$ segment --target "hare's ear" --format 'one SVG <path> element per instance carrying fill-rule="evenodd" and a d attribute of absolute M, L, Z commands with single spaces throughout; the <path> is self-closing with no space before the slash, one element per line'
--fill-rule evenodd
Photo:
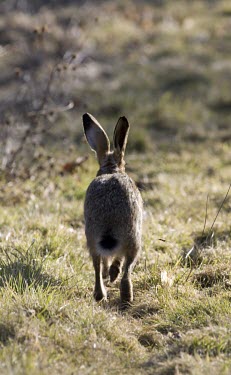
<path fill-rule="evenodd" d="M 92 150 L 96 152 L 99 162 L 100 162 L 103 157 L 110 151 L 110 143 L 106 133 L 98 122 L 91 114 L 87 113 L 86 112 L 83 116 L 83 125 L 86 138 Z"/>
<path fill-rule="evenodd" d="M 123 159 L 126 147 L 129 130 L 129 124 L 127 119 L 123 116 L 124 117 L 120 117 L 116 125 L 114 132 L 114 148 L 117 154 L 120 158 L 121 161 Z"/>

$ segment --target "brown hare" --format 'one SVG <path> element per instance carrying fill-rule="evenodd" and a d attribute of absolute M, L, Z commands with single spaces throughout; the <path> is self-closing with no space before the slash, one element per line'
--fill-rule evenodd
<path fill-rule="evenodd" d="M 95 271 L 95 282 L 94 297 L 97 302 L 108 297 L 103 282 L 103 278 L 110 277 L 110 282 L 114 282 L 120 273 L 123 265 L 124 271 L 121 281 L 120 288 L 121 303 L 126 305 L 133 301 L 133 290 L 131 278 L 131 273 L 139 254 L 141 247 L 142 221 L 142 199 L 139 191 L 132 179 L 125 172 L 125 164 L 124 157 L 129 129 L 129 123 L 125 117 L 120 117 L 114 130 L 113 151 L 110 151 L 110 143 L 106 133 L 94 117 L 87 113 L 83 115 L 83 125 L 86 138 L 92 150 L 96 152 L 100 168 L 95 179 L 90 184 L 87 190 L 84 207 L 85 225 L 85 231 L 87 240 L 87 244 L 92 258 Z"/>

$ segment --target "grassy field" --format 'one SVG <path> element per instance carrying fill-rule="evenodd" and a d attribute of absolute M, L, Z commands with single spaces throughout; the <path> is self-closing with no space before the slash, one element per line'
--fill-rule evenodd
<path fill-rule="evenodd" d="M 0 373 L 29 375 L 62 374 L 147 374 L 172 375 L 231 374 L 231 368 L 231 200 L 228 191 L 231 181 L 231 94 L 230 90 L 231 68 L 231 7 L 229 1 L 116 1 L 49 2 L 2 1 L 0 5 L 0 126 L 1 131 L 0 152 L 2 161 L 0 185 Z M 93 299 L 94 271 L 85 244 L 83 206 L 85 190 L 97 172 L 97 163 L 83 137 L 81 114 L 91 112 L 112 136 L 115 123 L 120 115 L 126 115 L 131 124 L 127 154 L 127 173 L 133 177 L 141 191 L 144 202 L 143 250 L 133 274 L 135 301 L 125 312 L 119 309 L 119 285 L 108 285 L 108 301 L 97 304 Z"/>

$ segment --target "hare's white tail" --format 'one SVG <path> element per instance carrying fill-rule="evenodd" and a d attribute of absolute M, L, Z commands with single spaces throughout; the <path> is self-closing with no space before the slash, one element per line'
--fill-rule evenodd
<path fill-rule="evenodd" d="M 116 239 L 114 235 L 110 233 L 106 232 L 101 236 L 97 244 L 96 249 L 99 255 L 108 256 L 112 256 L 116 254 L 114 253 L 117 253 L 119 247 L 119 243 L 118 239 Z"/>

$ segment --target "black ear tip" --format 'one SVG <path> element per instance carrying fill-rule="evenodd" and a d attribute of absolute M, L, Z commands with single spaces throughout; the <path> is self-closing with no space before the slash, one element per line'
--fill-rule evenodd
<path fill-rule="evenodd" d="M 83 116 L 83 125 L 86 132 L 87 130 L 91 125 L 92 121 L 91 115 L 89 113 L 85 113 Z"/>
<path fill-rule="evenodd" d="M 85 115 L 84 113 L 82 117 L 84 122 L 87 121 L 91 120 L 90 119 L 90 117 L 89 113 L 85 113 Z"/>
<path fill-rule="evenodd" d="M 129 128 L 129 124 L 128 120 L 125 116 L 121 116 L 119 119 L 119 121 L 124 125 L 122 126 L 127 126 L 125 127 Z"/>

